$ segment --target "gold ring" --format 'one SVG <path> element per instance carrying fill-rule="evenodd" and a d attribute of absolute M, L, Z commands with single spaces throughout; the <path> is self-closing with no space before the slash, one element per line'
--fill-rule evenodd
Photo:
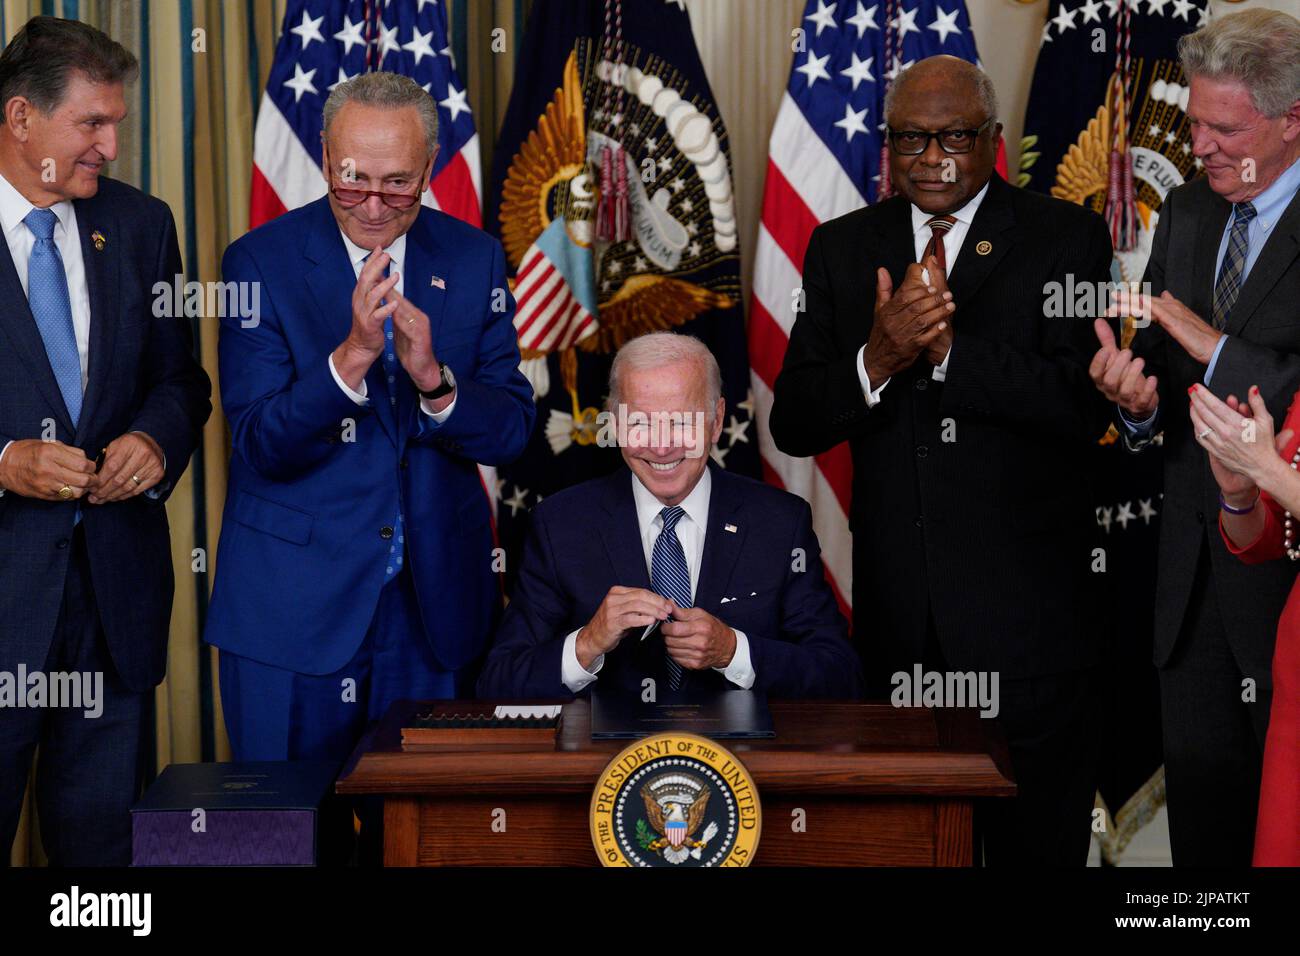
<path fill-rule="evenodd" d="M 413 324 L 415 321 L 415 317 L 410 317 L 412 318 L 408 318 L 408 324 Z"/>
<path fill-rule="evenodd" d="M 131 480 L 138 485 L 143 481 L 136 475 L 132 475 Z"/>
<path fill-rule="evenodd" d="M 66 484 L 57 490 L 59 497 L 65 500 L 69 499 L 73 497 L 73 489 L 68 485 Z"/>

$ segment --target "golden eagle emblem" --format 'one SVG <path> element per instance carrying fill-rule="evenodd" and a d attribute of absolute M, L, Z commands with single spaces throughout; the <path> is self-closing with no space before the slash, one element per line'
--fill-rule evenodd
<path fill-rule="evenodd" d="M 589 60 L 578 45 L 566 59 L 560 85 L 511 160 L 504 180 L 499 214 L 503 247 L 514 276 L 511 284 L 516 303 L 514 323 L 521 355 L 521 368 L 539 400 L 551 393 L 551 355 L 557 356 L 561 384 L 571 398 L 570 410 L 552 409 L 544 427 L 551 450 L 557 454 L 574 444 L 591 445 L 599 438 L 598 408 L 584 406 L 577 392 L 578 350 L 607 355 L 638 335 L 682 326 L 710 310 L 730 308 L 737 302 L 732 289 L 712 289 L 675 274 L 698 271 L 722 254 L 733 254 L 735 218 L 728 163 L 710 119 L 651 72 L 649 61 L 638 68 Z M 600 157 L 614 146 L 632 189 L 630 238 L 614 240 L 597 236 L 596 213 L 601 201 Z M 589 117 L 587 107 L 604 94 L 619 98 L 625 118 L 612 127 L 598 110 Z M 668 109 L 680 100 L 671 125 L 664 122 Z M 654 173 L 648 190 L 645 177 L 653 159 Z M 603 124 L 589 129 L 592 118 Z"/>
<path fill-rule="evenodd" d="M 649 780 L 640 790 L 649 820 L 648 829 L 638 823 L 638 839 L 644 850 L 661 853 L 666 862 L 678 864 L 689 858 L 700 859 L 703 851 L 717 833 L 717 823 L 710 823 L 699 840 L 692 839 L 704 820 L 710 794 L 709 787 L 696 776 L 680 773 L 668 773 Z"/>

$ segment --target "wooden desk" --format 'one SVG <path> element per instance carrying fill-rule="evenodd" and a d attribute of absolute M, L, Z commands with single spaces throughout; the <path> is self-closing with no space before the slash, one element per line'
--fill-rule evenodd
<path fill-rule="evenodd" d="M 772 701 L 775 740 L 719 742 L 743 761 L 755 780 L 762 804 L 762 832 L 755 861 L 758 865 L 860 865 L 961 866 L 972 864 L 972 800 L 1012 796 L 1015 790 L 1004 745 L 993 721 L 981 719 L 974 710 L 900 709 L 881 703 L 818 701 Z M 343 795 L 381 795 L 385 801 L 384 859 L 386 865 L 596 865 L 588 822 L 591 793 L 603 768 L 629 741 L 591 740 L 587 702 L 568 702 L 554 750 L 454 747 L 434 752 L 401 750 L 400 727 L 417 703 L 401 702 L 362 740 L 336 786 Z M 792 830 L 795 808 L 804 810 L 805 833 Z M 494 832 L 491 824 L 505 811 L 505 832 Z"/>

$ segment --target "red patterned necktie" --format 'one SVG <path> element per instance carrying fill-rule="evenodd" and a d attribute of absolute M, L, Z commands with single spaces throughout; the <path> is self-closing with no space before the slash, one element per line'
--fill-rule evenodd
<path fill-rule="evenodd" d="M 935 257 L 941 270 L 946 274 L 947 268 L 944 237 L 956 221 L 954 216 L 949 215 L 943 216 L 933 216 L 926 223 L 930 228 L 932 233 L 921 258 L 922 263 L 931 255 Z"/>

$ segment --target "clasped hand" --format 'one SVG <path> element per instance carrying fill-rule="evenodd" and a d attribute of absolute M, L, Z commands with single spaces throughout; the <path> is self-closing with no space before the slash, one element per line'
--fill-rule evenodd
<path fill-rule="evenodd" d="M 923 262 L 909 265 L 903 281 L 895 291 L 887 269 L 877 269 L 877 293 L 872 327 L 863 356 L 866 372 L 874 388 L 914 363 L 923 352 L 930 363 L 937 366 L 943 362 L 952 344 L 951 314 L 956 309 L 943 272 L 932 255 Z"/>
<path fill-rule="evenodd" d="M 420 391 L 431 391 L 441 385 L 440 366 L 433 351 L 431 326 L 427 315 L 396 289 L 401 274 L 382 275 L 392 258 L 377 247 L 362 266 L 352 297 L 352 325 L 348 336 L 335 353 L 336 372 L 354 389 L 358 388 L 366 373 L 385 348 L 385 322 L 391 317 L 395 355 Z M 450 398 L 440 400 L 449 404 Z"/>

